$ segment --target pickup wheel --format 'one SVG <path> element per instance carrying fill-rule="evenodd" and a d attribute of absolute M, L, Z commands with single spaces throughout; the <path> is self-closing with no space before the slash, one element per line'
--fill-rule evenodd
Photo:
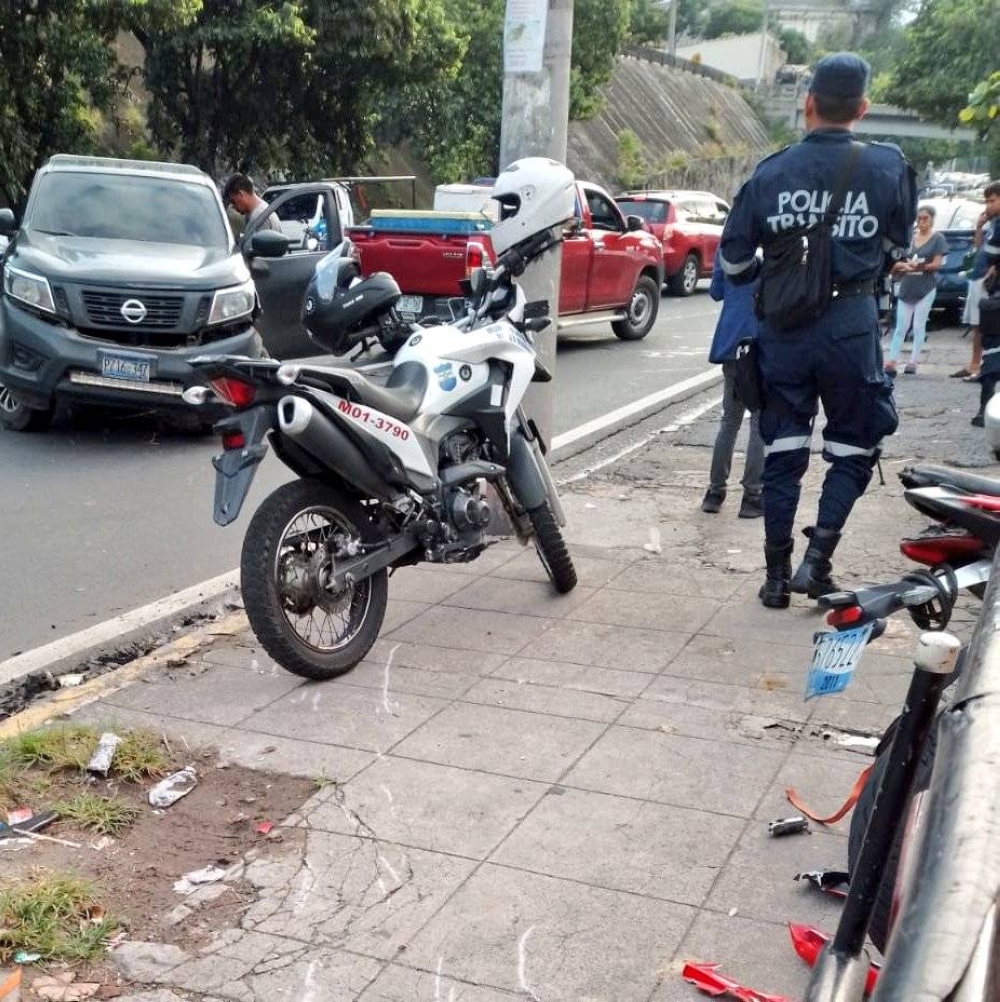
<path fill-rule="evenodd" d="M 647 275 L 641 275 L 634 290 L 626 311 L 625 319 L 612 322 L 612 328 L 616 336 L 623 340 L 641 340 L 648 334 L 657 317 L 660 299 L 660 291 L 655 279 Z"/>
<path fill-rule="evenodd" d="M 699 259 L 694 253 L 688 253 L 680 270 L 669 278 L 668 283 L 669 290 L 674 296 L 685 297 L 689 296 L 696 290 L 699 272 Z"/>

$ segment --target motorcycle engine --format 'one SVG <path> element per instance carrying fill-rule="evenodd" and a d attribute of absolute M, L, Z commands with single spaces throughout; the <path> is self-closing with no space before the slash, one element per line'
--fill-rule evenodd
<path fill-rule="evenodd" d="M 433 562 L 454 563 L 471 561 L 485 549 L 485 531 L 491 520 L 492 511 L 478 484 L 454 488 L 445 491 L 443 504 L 436 513 L 437 517 L 428 518 L 421 524 L 421 541 L 424 546 L 426 559 Z"/>

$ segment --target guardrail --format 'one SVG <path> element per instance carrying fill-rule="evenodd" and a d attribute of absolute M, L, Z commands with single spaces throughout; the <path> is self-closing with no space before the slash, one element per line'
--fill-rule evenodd
<path fill-rule="evenodd" d="M 671 55 L 664 51 L 645 46 L 629 46 L 623 51 L 626 55 L 678 69 L 708 78 L 732 87 L 739 87 L 739 82 L 735 77 L 709 66 Z"/>

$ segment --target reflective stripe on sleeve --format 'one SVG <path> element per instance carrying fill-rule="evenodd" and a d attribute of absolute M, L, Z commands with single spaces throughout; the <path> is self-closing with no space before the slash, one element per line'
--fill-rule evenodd
<path fill-rule="evenodd" d="M 804 449 L 808 451 L 811 441 L 811 435 L 804 435 L 800 436 L 793 436 L 775 439 L 771 444 L 765 444 L 764 449 L 764 455 L 767 456 L 773 453 L 796 451 Z"/>
<path fill-rule="evenodd" d="M 984 245 L 985 254 L 992 257 L 996 257 L 1000 256 L 1000 245 L 991 242 Z"/>
<path fill-rule="evenodd" d="M 720 252 L 720 264 L 726 275 L 733 276 L 741 274 L 754 265 L 755 259 L 753 256 L 744 262 L 734 263 L 727 261 L 725 257 Z"/>
<path fill-rule="evenodd" d="M 879 446 L 871 448 L 865 448 L 835 441 L 824 440 L 824 452 L 837 457 L 862 456 L 875 456 L 879 451 Z"/>

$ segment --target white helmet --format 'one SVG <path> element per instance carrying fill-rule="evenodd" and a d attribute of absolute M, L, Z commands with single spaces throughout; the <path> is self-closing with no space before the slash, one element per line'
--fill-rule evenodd
<path fill-rule="evenodd" d="M 500 204 L 499 220 L 490 231 L 492 247 L 497 255 L 533 236 L 565 222 L 574 216 L 576 199 L 575 178 L 569 169 L 555 160 L 542 157 L 529 157 L 515 161 L 503 171 L 497 179 L 491 194 Z"/>

